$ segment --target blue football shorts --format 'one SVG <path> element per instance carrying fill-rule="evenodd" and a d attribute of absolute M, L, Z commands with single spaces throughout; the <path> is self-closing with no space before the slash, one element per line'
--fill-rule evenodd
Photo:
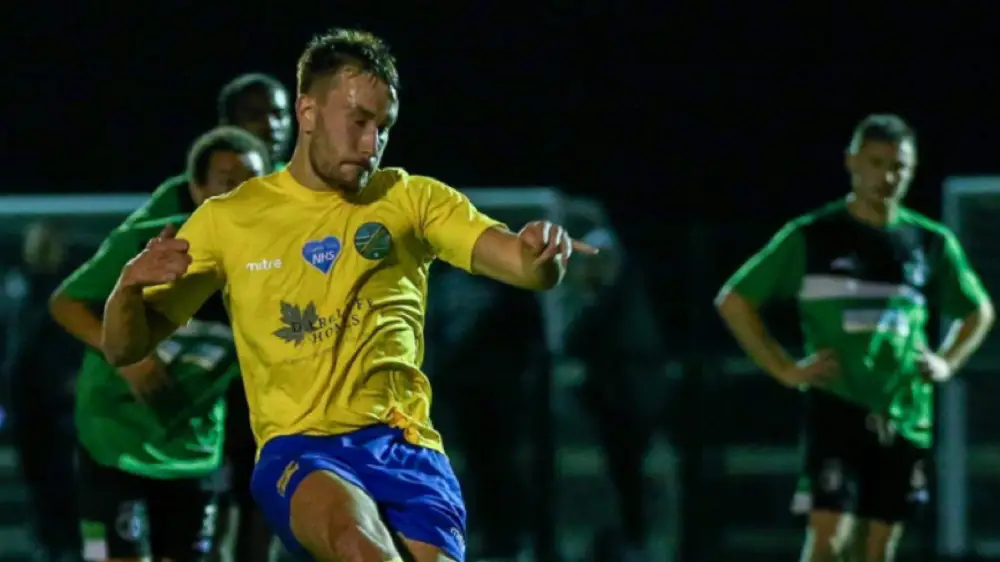
<path fill-rule="evenodd" d="M 458 562 L 465 560 L 466 512 L 459 484 L 446 456 L 441 453 L 406 442 L 402 431 L 386 425 L 375 425 L 347 434 L 332 436 L 293 435 L 273 438 L 264 444 L 254 471 L 251 486 L 254 498 L 274 531 L 293 555 L 304 560 L 312 559 L 293 535 L 290 526 L 290 503 L 295 490 L 304 477 L 317 470 L 329 471 L 366 492 L 376 503 L 389 530 L 410 539 L 433 545 Z"/>

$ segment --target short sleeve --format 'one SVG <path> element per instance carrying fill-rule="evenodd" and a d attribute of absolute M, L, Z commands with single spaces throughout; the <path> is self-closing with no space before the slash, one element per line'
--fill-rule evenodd
<path fill-rule="evenodd" d="M 118 228 L 108 236 L 94 256 L 77 269 L 62 283 L 57 292 L 79 301 L 102 302 L 111 294 L 124 266 L 138 253 L 139 243 L 128 229 Z"/>
<path fill-rule="evenodd" d="M 798 224 L 794 222 L 788 224 L 775 234 L 768 244 L 742 265 L 739 269 L 726 283 L 725 289 L 736 293 L 757 304 L 773 300 L 786 300 L 795 298 L 801 286 L 805 272 L 805 241 Z"/>
<path fill-rule="evenodd" d="M 189 251 L 192 261 L 186 274 L 180 279 L 172 283 L 148 288 L 144 292 L 145 301 L 154 309 L 177 325 L 185 325 L 211 295 L 222 288 L 225 282 L 225 275 L 215 230 L 214 207 L 216 202 L 210 200 L 193 213 L 177 234 L 177 238 L 186 240 L 189 244 Z"/>
<path fill-rule="evenodd" d="M 406 196 L 416 220 L 419 235 L 426 241 L 436 256 L 455 267 L 471 272 L 473 249 L 480 235 L 489 228 L 503 224 L 478 211 L 467 196 L 437 180 L 426 177 L 413 176 L 409 179 L 406 189 Z"/>
<path fill-rule="evenodd" d="M 946 232 L 942 259 L 939 266 L 938 274 L 941 303 L 941 311 L 944 316 L 954 319 L 961 319 L 976 311 L 982 306 L 990 303 L 990 298 L 978 277 L 968 262 L 966 255 L 956 237 L 950 232 Z"/>

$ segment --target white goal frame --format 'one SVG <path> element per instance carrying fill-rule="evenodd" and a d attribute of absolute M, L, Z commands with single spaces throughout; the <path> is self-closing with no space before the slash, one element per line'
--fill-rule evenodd
<path fill-rule="evenodd" d="M 5 217 L 28 218 L 119 215 L 126 216 L 149 201 L 149 194 L 138 193 L 105 194 L 95 193 L 91 194 L 0 195 L 0 221 Z M 558 189 L 550 187 L 519 187 L 515 188 L 473 188 L 463 190 L 476 206 L 485 210 L 538 209 L 542 218 L 561 224 L 565 222 L 568 207 L 576 202 L 564 196 Z M 565 315 L 561 308 L 562 296 L 558 289 L 546 293 L 543 299 L 546 335 L 549 347 L 557 355 L 562 351 L 562 332 L 565 325 Z"/>
<path fill-rule="evenodd" d="M 965 556 L 973 552 L 970 539 L 968 515 L 969 501 L 968 483 L 969 479 L 968 454 L 969 450 L 966 408 L 968 404 L 966 383 L 960 376 L 941 387 L 939 400 L 937 462 L 938 491 L 937 538 L 937 555 L 955 557 Z M 1000 176 L 967 176 L 945 178 L 942 192 L 942 216 L 944 224 L 949 227 L 960 241 L 964 242 L 967 235 L 963 231 L 964 224 L 960 212 L 960 203 L 963 198 L 994 194 L 1000 195 Z M 942 335 L 948 328 L 942 325 Z"/>

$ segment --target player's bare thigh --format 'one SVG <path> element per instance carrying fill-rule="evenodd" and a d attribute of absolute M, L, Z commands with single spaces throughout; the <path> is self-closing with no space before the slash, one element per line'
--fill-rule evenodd
<path fill-rule="evenodd" d="M 899 543 L 904 531 L 904 525 L 900 523 L 892 523 L 874 520 L 863 520 L 859 523 L 863 530 L 864 542 L 859 541 L 856 549 L 857 559 L 869 562 L 895 562 Z"/>
<path fill-rule="evenodd" d="M 290 528 L 296 539 L 318 562 L 381 562 L 399 560 L 400 556 L 394 546 L 391 535 L 381 520 L 376 504 L 366 493 L 332 473 L 325 471 L 315 471 L 304 477 L 291 498 Z"/>
<path fill-rule="evenodd" d="M 899 541 L 903 532 L 903 524 L 860 519 L 850 514 L 815 509 L 809 516 L 809 531 L 802 559 L 806 562 L 842 562 L 847 560 L 865 562 L 894 562 Z"/>

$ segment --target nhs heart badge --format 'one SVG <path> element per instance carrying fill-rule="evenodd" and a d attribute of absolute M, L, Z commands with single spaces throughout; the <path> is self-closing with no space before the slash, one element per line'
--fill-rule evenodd
<path fill-rule="evenodd" d="M 303 246 L 302 253 L 305 261 L 326 275 L 330 271 L 341 251 L 342 245 L 340 241 L 334 236 L 330 236 L 318 241 L 309 241 Z"/>

